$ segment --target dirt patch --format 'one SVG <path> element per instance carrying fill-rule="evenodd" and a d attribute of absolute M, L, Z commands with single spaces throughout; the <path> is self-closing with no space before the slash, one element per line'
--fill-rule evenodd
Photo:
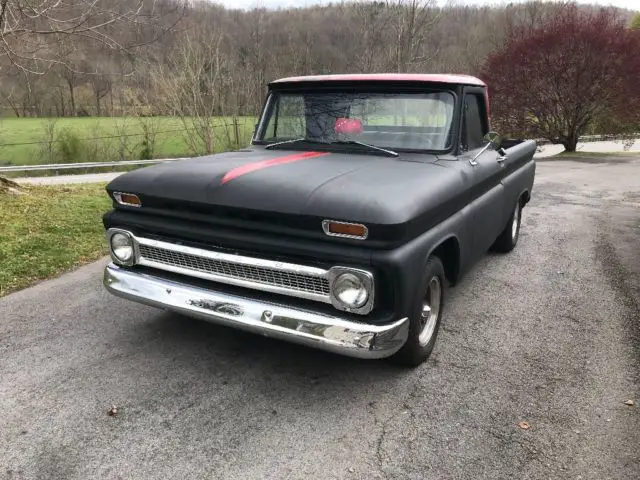
<path fill-rule="evenodd" d="M 23 187 L 17 183 L 10 180 L 6 178 L 0 176 L 0 194 L 4 194 L 17 195 L 24 193 L 24 187 Z"/>

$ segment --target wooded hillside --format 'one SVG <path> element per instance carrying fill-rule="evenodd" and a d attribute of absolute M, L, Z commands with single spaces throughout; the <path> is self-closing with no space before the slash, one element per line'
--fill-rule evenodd
<path fill-rule="evenodd" d="M 258 111 L 268 81 L 282 76 L 327 73 L 400 71 L 477 73 L 488 54 L 503 44 L 507 31 L 537 25 L 557 8 L 557 4 L 538 2 L 500 7 L 472 7 L 456 6 L 437 8 L 432 0 L 390 0 L 374 2 L 346 2 L 314 7 L 282 10 L 231 10 L 206 1 L 182 2 L 178 0 L 79 0 L 75 2 L 0 0 L 0 96 L 0 116 L 39 117 L 63 116 L 190 115 L 198 114 L 186 99 L 198 92 L 202 115 L 251 115 Z M 630 20 L 633 12 L 621 10 L 617 14 Z"/>

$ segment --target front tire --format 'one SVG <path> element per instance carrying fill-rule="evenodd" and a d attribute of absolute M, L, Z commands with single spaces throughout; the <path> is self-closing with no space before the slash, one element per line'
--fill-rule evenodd
<path fill-rule="evenodd" d="M 414 367 L 422 364 L 428 359 L 434 347 L 442 316 L 445 284 L 446 280 L 443 265 L 439 257 L 433 256 L 428 259 L 414 303 L 412 314 L 409 319 L 409 333 L 405 345 L 390 360 L 402 365 Z"/>
<path fill-rule="evenodd" d="M 514 249 L 518 241 L 520 229 L 521 221 L 522 207 L 519 199 L 514 209 L 505 228 L 495 241 L 492 247 L 493 252 L 506 253 Z"/>

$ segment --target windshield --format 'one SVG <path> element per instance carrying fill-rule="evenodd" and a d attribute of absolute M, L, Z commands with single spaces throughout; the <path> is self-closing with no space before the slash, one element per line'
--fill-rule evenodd
<path fill-rule="evenodd" d="M 450 149 L 452 121 L 455 101 L 452 93 L 447 91 L 423 93 L 382 93 L 301 91 L 293 93 L 287 92 L 273 92 L 270 97 L 256 142 L 268 144 L 290 140 L 305 139 L 311 142 L 331 143 L 340 142 L 361 142 L 380 147 L 395 150 L 418 150 L 441 151 Z"/>

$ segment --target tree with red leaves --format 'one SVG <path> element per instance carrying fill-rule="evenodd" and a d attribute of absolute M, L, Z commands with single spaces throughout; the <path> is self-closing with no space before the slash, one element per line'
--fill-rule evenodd
<path fill-rule="evenodd" d="M 611 9 L 581 10 L 572 3 L 561 7 L 541 25 L 509 32 L 505 45 L 487 58 L 479 76 L 487 82 L 492 99 L 492 127 L 504 134 L 513 134 L 547 139 L 553 143 L 562 144 L 567 151 L 575 151 L 579 136 L 584 134 L 597 123 L 607 128 L 623 130 L 632 124 L 639 125 L 640 111 L 640 32 L 626 27 L 624 21 Z"/>

